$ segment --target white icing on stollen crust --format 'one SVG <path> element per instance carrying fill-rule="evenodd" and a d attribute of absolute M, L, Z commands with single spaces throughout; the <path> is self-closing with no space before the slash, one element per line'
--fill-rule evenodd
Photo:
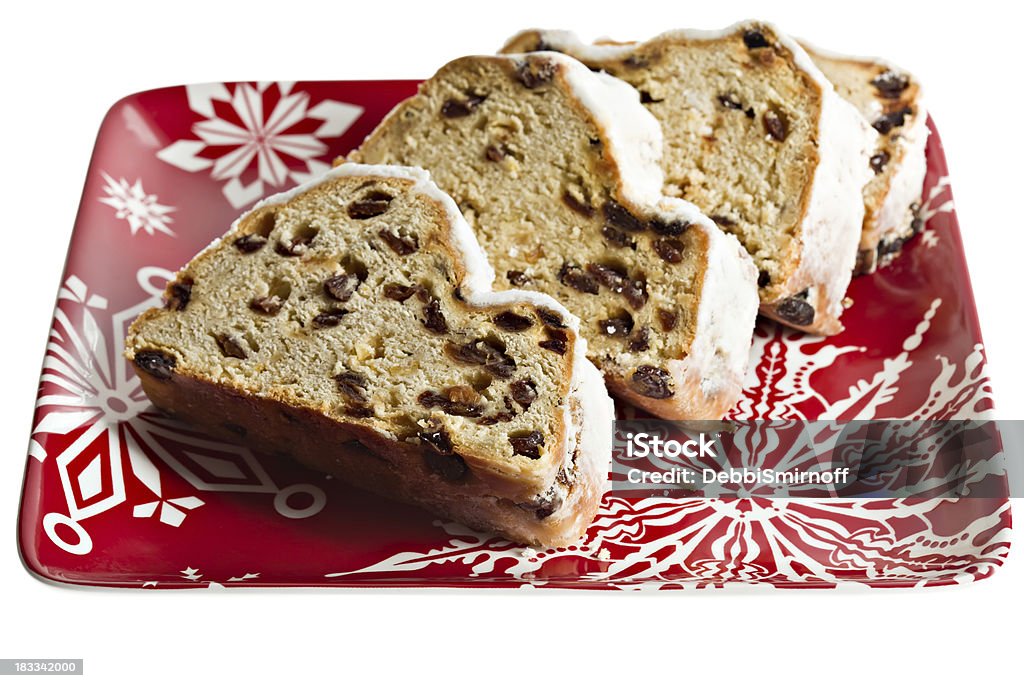
<path fill-rule="evenodd" d="M 880 73 L 889 72 L 907 76 L 918 90 L 912 104 L 914 112 L 907 117 L 908 123 L 899 129 L 894 138 L 889 134 L 875 133 L 875 144 L 890 142 L 898 148 L 899 154 L 889 161 L 886 170 L 895 165 L 895 171 L 890 175 L 885 197 L 872 218 L 865 218 L 871 226 L 864 226 L 860 249 L 876 250 L 879 239 L 890 241 L 910 235 L 913 216 L 912 205 L 920 200 L 927 168 L 926 148 L 929 131 L 927 125 L 928 114 L 922 86 L 905 69 L 883 58 L 845 54 L 823 48 L 801 38 L 800 43 L 808 49 L 810 55 L 839 62 L 861 65 L 874 65 Z M 868 110 L 862 113 L 869 123 L 886 113 L 883 103 L 878 97 L 874 97 L 859 106 Z"/>
<path fill-rule="evenodd" d="M 702 399 L 693 401 L 713 407 L 716 399 L 737 399 L 742 391 L 759 303 L 756 283 L 757 269 L 749 255 L 736 238 L 721 231 L 714 223 L 700 215 L 692 204 L 680 199 L 665 198 L 661 205 L 662 211 L 689 219 L 690 225 L 687 231 L 701 231 L 707 239 L 707 260 L 696 320 L 694 336 L 686 360 L 670 362 L 669 367 L 678 388 L 698 390 Z"/>
<path fill-rule="evenodd" d="M 587 109 L 605 134 L 605 143 L 619 167 L 621 183 L 620 194 L 639 204 L 654 206 L 660 199 L 665 176 L 660 164 L 663 150 L 663 134 L 659 122 L 640 102 L 639 92 L 626 82 L 604 73 L 595 73 L 577 60 L 560 53 L 534 53 L 565 65 L 565 77 L 574 94 Z"/>
<path fill-rule="evenodd" d="M 856 261 L 864 215 L 863 189 L 872 176 L 869 161 L 875 138 L 875 132 L 855 107 L 844 99 L 828 83 L 828 89 L 822 88 L 821 110 L 818 122 L 818 137 L 819 161 L 814 170 L 807 209 L 801 224 L 803 245 L 800 266 L 790 279 L 790 291 L 797 291 L 809 283 L 817 284 L 821 292 L 809 294 L 808 299 L 819 312 L 823 308 L 835 326 L 828 331 L 833 334 L 843 330 L 839 320 L 844 309 L 843 303 Z M 795 48 L 810 60 L 805 51 L 794 43 Z"/>
<path fill-rule="evenodd" d="M 891 176 L 888 192 L 877 216 L 876 229 L 880 231 L 882 240 L 889 240 L 909 235 L 909 228 L 913 218 L 912 204 L 919 202 L 922 194 L 927 169 L 926 150 L 929 133 L 927 122 L 927 113 L 923 99 L 919 95 L 911 126 L 900 129 L 900 144 L 903 150 L 903 157 L 895 173 Z"/>

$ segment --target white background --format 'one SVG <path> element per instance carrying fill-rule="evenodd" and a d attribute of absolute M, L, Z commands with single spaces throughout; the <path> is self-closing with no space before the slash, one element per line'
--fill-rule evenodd
<path fill-rule="evenodd" d="M 447 60 L 462 54 L 494 51 L 512 31 L 529 26 L 575 29 L 585 37 L 639 38 L 680 26 L 716 28 L 749 16 L 767 19 L 822 46 L 853 53 L 884 55 L 920 76 L 944 141 L 1001 418 L 1024 418 L 1021 365 L 1022 172 L 1021 22 L 1004 3 L 888 3 L 877 0 L 840 3 L 726 2 L 690 3 L 510 1 L 484 2 L 239 3 L 232 8 L 208 2 L 22 4 L 4 10 L 1 56 L 0 163 L 4 201 L 0 298 L 3 396 L 0 477 L 0 657 L 85 657 L 87 678 L 37 679 L 74 685 L 236 685 L 241 675 L 252 685 L 356 685 L 426 680 L 436 672 L 445 683 L 580 684 L 584 679 L 644 685 L 655 680 L 692 685 L 735 685 L 746 678 L 797 685 L 988 685 L 1004 681 L 1018 685 L 1024 572 L 1018 551 L 991 580 L 959 588 L 897 592 L 777 592 L 754 590 L 700 593 L 415 592 L 201 592 L 152 594 L 61 589 L 32 580 L 16 557 L 15 520 L 37 377 L 59 279 L 95 135 L 107 107 L 130 92 L 187 82 L 250 80 L 424 78 Z"/>

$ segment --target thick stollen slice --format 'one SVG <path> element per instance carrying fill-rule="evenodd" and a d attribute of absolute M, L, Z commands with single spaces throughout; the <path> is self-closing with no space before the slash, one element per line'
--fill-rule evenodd
<path fill-rule="evenodd" d="M 317 180 L 262 202 L 236 222 L 228 233 L 188 263 L 166 288 L 166 308 L 145 311 L 130 328 L 126 351 L 149 398 L 161 409 L 219 435 L 290 456 L 381 494 L 412 502 L 475 527 L 495 530 L 518 542 L 555 546 L 578 540 L 596 513 L 608 471 L 613 411 L 596 369 L 587 361 L 577 319 L 549 296 L 525 291 L 491 292 L 494 273 L 451 199 L 440 192 L 424 171 L 405 168 L 343 165 Z"/>
<path fill-rule="evenodd" d="M 874 174 L 863 190 L 865 210 L 855 274 L 866 274 L 886 265 L 899 255 L 904 242 L 920 230 L 921 224 L 918 215 L 926 170 L 927 112 L 920 83 L 908 72 L 881 59 L 840 55 L 802 42 L 814 61 L 835 86 L 838 93 L 858 108 L 876 132 L 876 141 L 869 164 Z"/>
<path fill-rule="evenodd" d="M 428 169 L 441 188 L 453 196 L 486 249 L 502 288 L 524 286 L 551 294 L 580 318 L 591 359 L 601 370 L 612 393 L 663 417 L 681 419 L 720 419 L 740 396 L 757 308 L 755 269 L 740 245 L 687 202 L 662 197 L 659 158 L 663 144 L 657 121 L 641 106 L 637 92 L 622 81 L 594 73 L 573 59 L 555 53 L 518 56 L 470 56 L 451 62 L 421 86 L 418 94 L 397 106 L 350 158 L 360 162 L 416 165 Z"/>
<path fill-rule="evenodd" d="M 761 310 L 765 315 L 806 331 L 823 334 L 839 333 L 846 290 L 854 267 L 864 211 L 861 191 L 870 176 L 868 161 L 872 132 L 855 108 L 842 99 L 797 43 L 770 25 L 746 21 L 721 31 L 671 31 L 641 43 L 585 44 L 570 32 L 530 30 L 511 38 L 501 52 L 510 53 L 539 50 L 562 52 L 626 81 L 639 90 L 643 103 L 662 125 L 665 138 L 665 194 L 690 200 L 728 232 L 738 237 L 758 266 Z"/>

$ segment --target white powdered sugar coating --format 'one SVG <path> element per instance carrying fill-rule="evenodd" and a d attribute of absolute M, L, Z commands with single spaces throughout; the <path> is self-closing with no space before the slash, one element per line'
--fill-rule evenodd
<path fill-rule="evenodd" d="M 664 175 L 661 165 L 663 146 L 663 136 L 660 122 L 641 104 L 639 92 L 629 84 L 606 73 L 595 73 L 577 60 L 560 53 L 539 53 L 565 66 L 565 77 L 577 99 L 586 107 L 605 135 L 605 144 L 619 167 L 621 182 L 620 193 L 637 203 L 650 206 L 658 202 L 664 182 Z"/>
<path fill-rule="evenodd" d="M 855 107 L 837 94 L 830 84 L 828 90 L 822 89 L 821 111 L 818 122 L 818 137 L 819 161 L 814 170 L 807 209 L 801 224 L 803 246 L 800 266 L 789 281 L 793 290 L 809 283 L 818 284 L 822 293 L 811 294 L 808 300 L 822 308 L 837 325 L 844 309 L 843 303 L 856 261 L 864 217 L 863 189 L 872 176 L 869 160 L 874 144 L 875 132 Z"/>
<path fill-rule="evenodd" d="M 576 500 L 588 501 L 588 497 L 584 490 L 595 491 L 594 497 L 598 497 L 606 491 L 611 461 L 615 412 L 613 403 L 606 390 L 602 374 L 588 359 L 582 358 L 580 365 L 579 387 L 572 391 L 580 400 L 581 417 L 578 425 L 573 426 L 570 436 L 578 438 L 569 453 L 576 455 Z"/>
<path fill-rule="evenodd" d="M 700 216 L 701 220 L 691 219 L 690 231 L 701 231 L 707 239 L 707 265 L 704 275 L 693 340 L 686 360 L 670 362 L 669 369 L 680 389 L 699 389 L 702 397 L 709 400 L 719 397 L 734 399 L 741 395 L 759 303 L 756 281 L 757 269 L 749 255 L 736 238 L 723 232 L 712 222 Z M 665 197 L 661 206 L 664 212 L 674 211 L 680 216 L 694 218 L 697 209 L 687 201 Z"/>
<path fill-rule="evenodd" d="M 929 132 L 927 124 L 927 113 L 923 99 L 919 96 L 911 125 L 900 130 L 900 144 L 903 150 L 903 157 L 896 171 L 891 177 L 889 189 L 882 206 L 878 213 L 876 225 L 882 232 L 882 239 L 893 239 L 908 235 L 908 228 L 913 219 L 911 205 L 920 200 L 927 170 L 926 149 Z"/>
<path fill-rule="evenodd" d="M 436 185 L 427 171 L 417 167 L 345 163 L 329 170 L 322 175 L 284 192 L 265 198 L 233 223 L 229 232 L 233 232 L 244 217 L 265 206 L 282 204 L 332 179 L 342 177 L 372 177 L 405 179 L 413 182 L 410 192 L 425 196 L 439 203 L 447 215 L 454 245 L 463 262 L 466 272 L 460 287 L 467 303 L 479 307 L 487 307 L 526 303 L 558 313 L 567 327 L 575 333 L 569 394 L 560 407 L 567 439 L 563 456 L 552 464 L 549 477 L 552 482 L 562 468 L 571 465 L 576 438 L 580 431 L 573 419 L 571 397 L 578 398 L 584 417 L 591 417 L 598 428 L 583 428 L 583 432 L 605 432 L 608 437 L 608 448 L 603 460 L 610 463 L 611 420 L 604 421 L 604 409 L 612 404 L 603 383 L 597 388 L 593 384 L 591 371 L 593 366 L 586 357 L 587 346 L 585 338 L 579 333 L 579 320 L 550 295 L 525 290 L 492 291 L 495 273 L 477 239 L 452 198 Z M 223 237 L 218 237 L 200 255 L 218 245 Z M 590 460 L 599 462 L 603 458 L 594 455 Z M 596 443 L 590 438 L 589 447 Z"/>

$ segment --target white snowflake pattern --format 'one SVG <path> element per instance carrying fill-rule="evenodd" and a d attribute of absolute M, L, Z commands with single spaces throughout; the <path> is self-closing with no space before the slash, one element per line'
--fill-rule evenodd
<path fill-rule="evenodd" d="M 144 310 L 160 304 L 165 283 L 174 274 L 161 268 L 143 267 L 136 277 L 147 298 L 123 311 L 111 314 L 109 335 L 96 316 L 108 308 L 108 300 L 90 290 L 78 276 L 69 276 L 60 290 L 41 378 L 45 390 L 36 401 L 40 414 L 33 430 L 29 455 L 38 462 L 55 461 L 66 500 L 67 513 L 49 512 L 43 518 L 44 530 L 54 544 L 70 554 L 83 555 L 92 551 L 92 539 L 82 522 L 131 500 L 134 518 L 156 518 L 160 523 L 178 528 L 189 513 L 206 503 L 193 494 L 167 494 L 172 488 L 165 479 L 170 471 L 184 479 L 192 490 L 265 493 L 274 495 L 273 508 L 285 518 L 304 519 L 321 511 L 327 499 L 320 487 L 300 483 L 279 488 L 251 450 L 198 436 L 181 423 L 154 414 L 139 381 L 120 352 L 129 324 Z M 49 435 L 75 436 L 50 459 L 47 449 Z M 295 494 L 307 495 L 311 503 L 301 509 L 290 506 L 289 499 Z M 147 492 L 126 489 L 126 478 L 133 477 Z M 67 538 L 68 529 L 76 539 Z"/>
<path fill-rule="evenodd" d="M 341 136 L 363 113 L 363 107 L 326 99 L 310 108 L 310 94 L 300 91 L 292 92 L 293 82 L 224 84 L 218 83 L 185 86 L 190 109 L 205 118 L 191 127 L 196 139 L 184 139 L 175 142 L 156 153 L 159 159 L 189 172 L 209 171 L 212 179 L 224 183 L 222 191 L 233 207 L 240 208 L 266 195 L 265 187 L 282 188 L 290 183 L 301 183 L 329 169 L 329 164 L 319 159 L 328 153 L 328 147 L 322 139 Z M 255 178 L 247 182 L 244 177 L 251 173 Z"/>
<path fill-rule="evenodd" d="M 132 235 L 136 235 L 140 229 L 151 236 L 158 232 L 171 236 L 175 233 L 167 226 L 173 222 L 170 214 L 176 208 L 158 202 L 157 196 L 146 192 L 140 179 L 131 184 L 123 177 L 115 179 L 105 172 L 101 171 L 104 182 L 103 190 L 107 195 L 99 198 L 100 202 L 115 209 L 115 217 L 127 221 Z"/>

